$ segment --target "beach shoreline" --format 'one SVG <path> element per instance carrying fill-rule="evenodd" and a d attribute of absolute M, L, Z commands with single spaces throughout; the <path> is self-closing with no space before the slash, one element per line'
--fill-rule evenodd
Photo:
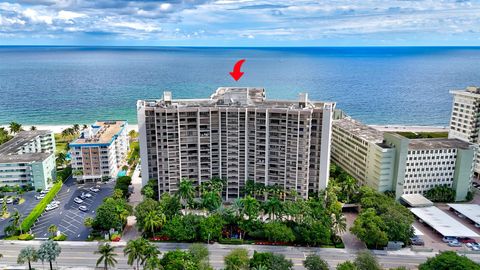
<path fill-rule="evenodd" d="M 55 133 L 60 133 L 64 130 L 73 126 L 73 124 L 71 125 L 33 125 L 34 126 L 35 126 L 37 130 L 49 130 L 54 132 Z M 138 125 L 136 124 L 128 124 L 127 129 L 128 133 L 132 130 L 134 130 L 138 132 Z M 32 125 L 26 125 L 22 125 L 23 130 L 30 130 L 30 129 Z M 0 125 L 0 127 L 3 127 L 7 129 L 9 128 L 8 125 Z M 82 128 L 83 124 L 79 126 Z"/>

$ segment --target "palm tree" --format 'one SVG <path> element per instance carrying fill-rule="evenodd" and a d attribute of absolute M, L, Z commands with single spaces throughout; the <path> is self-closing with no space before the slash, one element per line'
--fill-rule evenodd
<path fill-rule="evenodd" d="M 159 269 L 157 268 L 153 268 L 153 266 L 159 262 L 158 258 L 161 253 L 155 245 L 147 242 L 146 243 L 143 250 L 143 258 L 141 262 L 141 265 L 143 265 L 145 269 L 147 264 L 148 264 L 150 269 Z"/>
<path fill-rule="evenodd" d="M 37 252 L 33 247 L 29 246 L 28 246 L 20 250 L 17 260 L 18 265 L 19 264 L 23 264 L 26 262 L 28 262 L 28 266 L 29 270 L 31 270 L 32 269 L 31 264 L 31 262 L 35 262 L 38 260 L 38 256 Z"/>
<path fill-rule="evenodd" d="M 61 152 L 57 154 L 56 163 L 57 167 L 63 166 L 65 164 L 66 160 L 67 157 L 65 153 Z"/>
<path fill-rule="evenodd" d="M 283 209 L 283 205 L 281 201 L 276 197 L 273 197 L 265 202 L 263 205 L 264 212 L 269 215 L 269 219 L 271 220 L 275 220 L 276 218 L 281 216 Z"/>
<path fill-rule="evenodd" d="M 85 123 L 82 128 L 83 129 L 87 129 L 88 127 Z"/>
<path fill-rule="evenodd" d="M 79 124 L 74 124 L 72 128 L 72 130 L 76 133 L 78 133 L 80 129 Z"/>
<path fill-rule="evenodd" d="M 350 176 L 347 176 L 345 180 L 343 182 L 341 186 L 341 190 L 346 196 L 346 203 L 349 203 L 351 198 L 351 195 L 353 195 L 357 188 L 357 184 L 356 179 Z"/>
<path fill-rule="evenodd" d="M 116 258 L 114 257 L 118 255 L 113 252 L 115 248 L 108 243 L 104 243 L 106 244 L 100 245 L 98 246 L 98 250 L 93 253 L 95 254 L 99 254 L 101 255 L 98 260 L 97 259 L 96 266 L 97 266 L 103 262 L 104 264 L 104 270 L 108 270 L 108 266 L 114 267 L 117 262 Z"/>
<path fill-rule="evenodd" d="M 132 264 L 136 263 L 136 269 L 138 270 L 139 268 L 140 262 L 144 261 L 144 251 L 148 243 L 145 239 L 141 238 L 137 238 L 137 239 L 128 241 L 126 246 L 124 249 L 124 255 L 127 256 L 127 263 L 130 265 L 134 265 Z"/>
<path fill-rule="evenodd" d="M 190 204 L 195 194 L 195 188 L 193 187 L 193 183 L 191 180 L 187 179 L 182 179 L 180 182 L 179 188 L 177 192 L 177 196 L 179 197 L 181 201 L 183 206 L 185 206 L 186 209 L 189 203 Z"/>
<path fill-rule="evenodd" d="M 152 234 L 153 236 L 155 232 L 155 229 L 159 229 L 160 228 L 164 225 L 166 221 L 166 217 L 162 212 L 153 210 L 153 211 L 148 212 L 144 220 L 144 231 L 150 230 Z"/>
<path fill-rule="evenodd" d="M 347 225 L 345 216 L 341 213 L 333 213 L 331 214 L 332 228 L 332 241 L 334 245 L 338 236 L 347 230 Z"/>
<path fill-rule="evenodd" d="M 13 134 L 15 134 L 23 130 L 22 127 L 22 125 L 16 122 L 11 122 L 9 125 L 10 132 Z"/>
<path fill-rule="evenodd" d="M 55 225 L 53 224 L 48 227 L 48 232 L 52 234 L 52 238 L 55 237 L 56 232 L 58 231 L 58 227 Z"/>
<path fill-rule="evenodd" d="M 258 214 L 260 206 L 259 202 L 254 198 L 250 196 L 246 196 L 245 198 L 241 199 L 243 206 L 242 212 L 242 216 L 246 215 L 250 221 L 258 218 Z"/>
<path fill-rule="evenodd" d="M 36 126 L 32 126 L 31 125 L 30 130 L 33 131 L 37 130 L 37 127 Z"/>
<path fill-rule="evenodd" d="M 16 229 L 17 228 L 19 224 L 19 220 L 20 220 L 22 216 L 16 208 L 15 211 L 13 215 L 12 214 L 13 221 L 13 225 Z M 22 230 L 21 226 L 20 225 L 20 228 L 19 228 L 21 232 L 22 233 L 21 229 Z"/>

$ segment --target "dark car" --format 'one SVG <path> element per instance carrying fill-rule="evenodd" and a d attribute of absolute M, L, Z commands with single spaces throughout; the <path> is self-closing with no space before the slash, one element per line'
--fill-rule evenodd
<path fill-rule="evenodd" d="M 15 205 L 18 205 L 20 201 L 20 198 L 16 197 L 18 198 L 14 198 L 13 200 L 13 204 Z"/>
<path fill-rule="evenodd" d="M 462 243 L 475 243 L 475 240 L 471 238 L 467 237 L 458 237 L 457 240 Z"/>
<path fill-rule="evenodd" d="M 422 240 L 420 237 L 414 237 L 410 239 L 413 246 L 414 245 L 423 246 L 424 244 L 423 238 Z"/>

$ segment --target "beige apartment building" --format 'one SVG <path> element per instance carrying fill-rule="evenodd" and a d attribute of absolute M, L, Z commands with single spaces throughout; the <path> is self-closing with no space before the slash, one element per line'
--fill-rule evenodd
<path fill-rule="evenodd" d="M 463 90 L 453 90 L 449 92 L 453 95 L 453 101 L 451 118 L 450 123 L 449 138 L 456 138 L 474 144 L 478 147 L 480 143 L 479 131 L 480 127 L 480 87 L 471 86 Z M 475 173 L 480 175 L 480 154 L 477 150 L 475 162 Z"/>
<path fill-rule="evenodd" d="M 306 198 L 310 192 L 318 192 L 328 185 L 332 115 L 336 103 L 309 101 L 307 94 L 300 94 L 299 101 L 267 99 L 263 88 L 241 87 L 237 88 L 221 87 L 209 99 L 185 99 L 173 100 L 171 92 L 164 92 L 162 100 L 138 100 L 137 105 L 139 130 L 140 151 L 142 163 L 142 180 L 144 184 L 150 179 L 158 179 L 160 193 L 167 192 L 173 193 L 177 191 L 181 178 L 193 179 L 196 186 L 214 177 L 219 177 L 227 181 L 227 187 L 224 194 L 227 200 L 238 198 L 247 179 L 267 185 L 278 185 L 285 191 L 296 191 L 298 195 Z"/>
<path fill-rule="evenodd" d="M 70 144 L 70 153 L 72 162 L 73 176 L 77 182 L 91 182 L 100 181 L 105 178 L 116 179 L 121 171 L 121 167 L 125 164 L 125 159 L 129 150 L 129 146 L 126 121 L 112 120 L 106 121 L 97 121 L 96 123 L 81 131 L 80 136 Z"/>

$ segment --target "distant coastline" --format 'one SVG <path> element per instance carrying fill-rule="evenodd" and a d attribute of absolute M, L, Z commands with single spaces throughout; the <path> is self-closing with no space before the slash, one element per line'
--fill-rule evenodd
<path fill-rule="evenodd" d="M 55 133 L 60 133 L 67 128 L 69 128 L 73 126 L 73 124 L 69 125 L 33 125 L 34 126 L 35 126 L 37 130 L 49 130 L 54 132 Z M 133 130 L 138 131 L 138 125 L 136 124 L 128 124 L 127 131 L 129 131 Z M 22 128 L 25 130 L 30 130 L 30 129 L 32 125 L 26 125 L 22 125 Z M 0 125 L 0 127 L 4 127 L 4 128 L 8 129 L 8 125 Z"/>

